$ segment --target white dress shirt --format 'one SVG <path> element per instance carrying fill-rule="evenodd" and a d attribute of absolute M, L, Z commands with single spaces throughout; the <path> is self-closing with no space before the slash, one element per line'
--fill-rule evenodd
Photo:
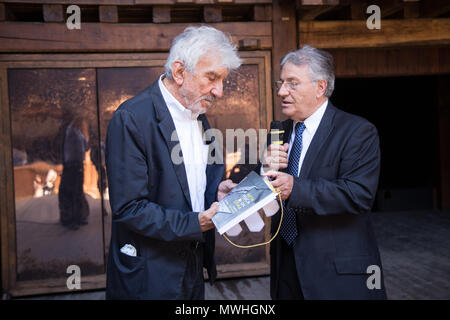
<path fill-rule="evenodd" d="M 204 197 L 206 186 L 206 170 L 208 150 L 208 145 L 204 144 L 202 136 L 202 125 L 201 121 L 197 121 L 197 115 L 192 114 L 192 112 L 183 106 L 167 89 L 162 81 L 163 75 L 159 79 L 159 86 L 164 100 L 168 108 L 174 122 L 182 152 L 192 206 L 193 212 L 200 212 L 205 210 L 204 203 Z"/>
<path fill-rule="evenodd" d="M 302 135 L 302 149 L 300 158 L 299 163 L 297 176 L 299 176 L 300 172 L 306 153 L 313 138 L 317 130 L 322 118 L 324 114 L 328 103 L 328 98 L 314 113 L 304 120 L 305 128 Z M 289 142 L 289 146 L 288 155 L 289 157 L 292 148 L 295 137 L 295 125 L 300 121 L 294 121 L 292 133 Z"/>

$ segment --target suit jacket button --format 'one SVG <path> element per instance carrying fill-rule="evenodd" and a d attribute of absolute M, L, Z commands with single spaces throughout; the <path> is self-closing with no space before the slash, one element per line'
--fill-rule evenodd
<path fill-rule="evenodd" d="M 181 250 L 180 249 L 179 256 L 182 258 L 186 258 L 186 252 Z"/>

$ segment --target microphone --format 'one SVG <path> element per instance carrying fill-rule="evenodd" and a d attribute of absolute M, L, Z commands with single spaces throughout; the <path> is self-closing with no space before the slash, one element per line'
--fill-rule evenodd
<path fill-rule="evenodd" d="M 284 137 L 284 131 L 285 133 L 282 123 L 279 121 L 272 121 L 270 125 L 270 133 L 269 137 L 270 141 L 269 141 L 268 145 L 272 144 L 276 144 L 283 145 Z"/>

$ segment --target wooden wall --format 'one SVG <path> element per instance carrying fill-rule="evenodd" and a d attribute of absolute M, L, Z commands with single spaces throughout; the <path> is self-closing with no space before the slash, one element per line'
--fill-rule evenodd
<path fill-rule="evenodd" d="M 305 44 L 329 50 L 335 57 L 336 77 L 377 77 L 423 75 L 448 75 L 450 71 L 450 2 L 443 0 L 423 0 L 419 1 L 393 0 L 360 1 L 346 0 L 123 0 L 3 0 L 0 4 L 0 59 L 4 65 L 13 61 L 16 69 L 39 60 L 40 67 L 51 67 L 55 61 L 77 60 L 72 54 L 94 54 L 91 62 L 83 60 L 83 67 L 101 67 L 104 54 L 126 54 L 126 60 L 116 62 L 128 64 L 132 56 L 133 64 L 143 66 L 149 63 L 141 54 L 166 54 L 173 38 L 187 26 L 208 24 L 229 33 L 241 52 L 259 52 L 264 58 L 266 85 L 265 90 L 270 91 L 270 84 L 279 78 L 279 62 L 285 54 Z M 8 258 L 15 250 L 14 194 L 11 149 L 11 127 L 8 95 L 7 68 L 0 68 L 0 99 L 2 115 L 0 119 L 0 213 L 2 286 L 8 289 L 15 288 L 17 292 L 38 292 L 32 287 L 43 283 L 16 286 L 15 272 L 4 272 L 15 266 Z M 441 187 L 440 202 L 443 209 L 450 209 L 450 172 L 448 124 L 449 120 L 448 81 L 443 78 L 439 81 L 439 116 Z M 381 7 L 382 26 L 380 30 L 368 30 L 366 26 L 368 4 L 375 4 Z M 81 30 L 69 30 L 65 23 L 69 15 L 66 11 L 68 6 L 74 4 L 81 7 Z M 280 100 L 272 88 L 272 106 L 268 101 L 267 106 L 276 120 L 284 119 L 279 107 Z M 104 278 L 93 278 L 87 281 L 91 289 L 103 284 Z M 52 54 L 52 61 L 43 61 L 43 56 Z M 22 62 L 16 57 L 25 54 L 27 62 Z"/>

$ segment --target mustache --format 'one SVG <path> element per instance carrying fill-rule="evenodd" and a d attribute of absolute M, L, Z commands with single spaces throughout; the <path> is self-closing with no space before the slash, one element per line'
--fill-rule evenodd
<path fill-rule="evenodd" d="M 213 102 L 214 102 L 218 99 L 215 96 L 211 95 L 205 95 L 203 96 L 202 96 L 195 100 L 194 104 L 199 102 L 203 100 L 206 100 L 212 103 Z"/>

